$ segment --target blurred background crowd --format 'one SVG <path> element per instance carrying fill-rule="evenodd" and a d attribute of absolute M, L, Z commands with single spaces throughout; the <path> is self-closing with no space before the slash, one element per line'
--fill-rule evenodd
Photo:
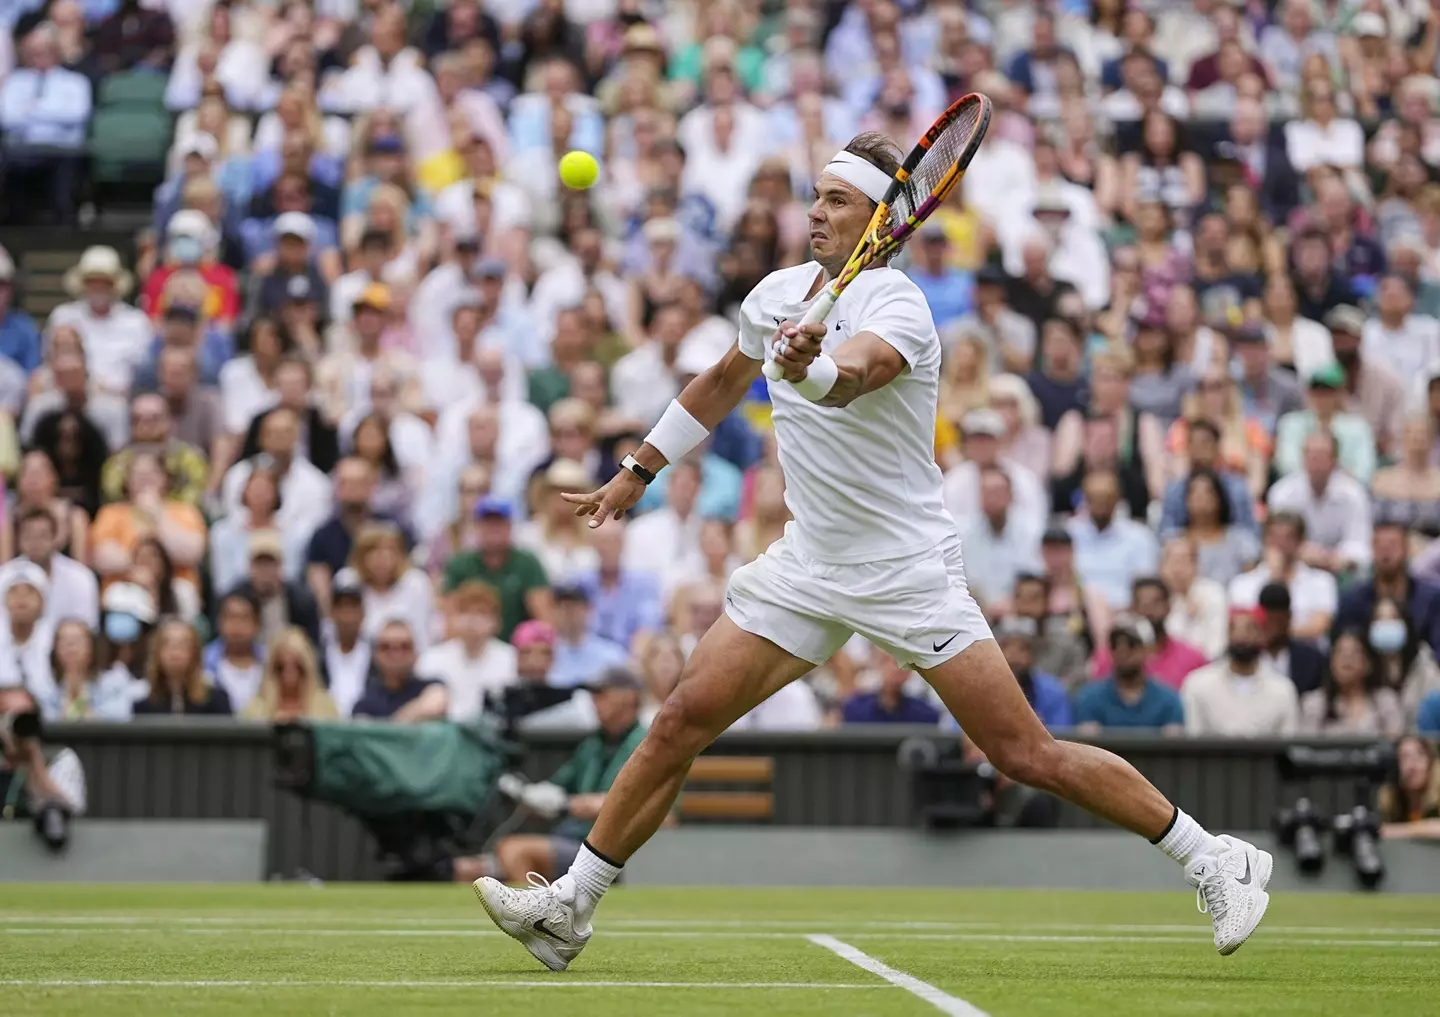
<path fill-rule="evenodd" d="M 906 149 L 949 102 L 972 90 L 992 97 L 996 117 L 963 183 L 897 261 L 929 300 L 946 352 L 935 449 L 976 594 L 1041 718 L 1056 728 L 1144 727 L 1216 735 L 1440 732 L 1440 77 L 1440 7 L 1424 0 L 1063 1 L 655 0 L 0 0 L 0 95 L 4 220 L 94 229 L 146 144 L 158 145 L 158 184 L 129 243 L 89 245 L 67 267 L 64 302 L 32 318 L 19 259 L 0 250 L 0 464 L 7 490 L 0 540 L 0 684 L 27 685 L 51 717 L 125 720 L 134 713 L 472 718 L 506 686 L 582 688 L 617 666 L 633 670 L 649 717 L 722 607 L 726 577 L 782 533 L 788 518 L 763 381 L 692 459 L 667 469 L 630 520 L 588 532 L 558 496 L 604 482 L 683 386 L 734 342 L 736 305 L 767 272 L 807 260 L 806 206 L 817 172 L 856 131 L 881 130 Z M 895 721 L 953 726 L 919 679 L 860 640 L 740 723 L 771 731 Z M 557 158 L 575 148 L 601 160 L 601 182 L 581 193 L 558 183 Z M 554 710 L 558 723 L 595 723 L 584 692 Z"/>

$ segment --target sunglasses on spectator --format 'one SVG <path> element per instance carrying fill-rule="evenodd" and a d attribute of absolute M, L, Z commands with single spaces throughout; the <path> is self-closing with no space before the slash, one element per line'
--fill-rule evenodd
<path fill-rule="evenodd" d="M 393 642 L 382 641 L 377 644 L 377 648 L 383 652 L 409 652 L 414 649 L 414 645 L 411 641 Z"/>

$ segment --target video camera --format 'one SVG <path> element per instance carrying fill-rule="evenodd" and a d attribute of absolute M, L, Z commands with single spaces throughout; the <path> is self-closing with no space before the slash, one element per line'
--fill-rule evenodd
<path fill-rule="evenodd" d="M 15 741 L 37 739 L 42 735 L 42 726 L 40 714 L 35 711 L 0 715 L 0 733 L 9 734 Z"/>
<path fill-rule="evenodd" d="M 65 848 L 69 841 L 71 814 L 63 804 L 54 801 L 34 802 L 33 820 L 36 833 L 50 850 L 58 853 Z M 8 736 L 8 740 L 18 748 L 18 743 L 28 741 L 38 741 L 44 732 L 40 714 L 34 711 L 0 715 L 0 733 Z M 10 807 L 6 807 L 3 814 L 4 819 L 14 818 L 17 813 Z M 9 779 L 18 780 L 20 775 L 12 772 Z M 24 765 L 23 757 L 13 761 Z"/>
<path fill-rule="evenodd" d="M 1326 821 L 1308 795 L 1298 798 L 1292 806 L 1278 810 L 1275 827 L 1281 844 L 1294 851 L 1300 871 L 1313 876 L 1324 868 L 1324 834 L 1331 833 L 1336 854 L 1351 859 L 1361 886 L 1374 890 L 1384 878 L 1385 866 L 1379 850 L 1379 818 L 1369 806 L 1376 786 L 1384 781 L 1394 766 L 1394 751 L 1387 743 L 1359 747 L 1333 747 L 1291 746 L 1276 760 L 1280 779 L 1291 785 L 1319 778 L 1351 779 L 1354 783 L 1356 806 Z"/>

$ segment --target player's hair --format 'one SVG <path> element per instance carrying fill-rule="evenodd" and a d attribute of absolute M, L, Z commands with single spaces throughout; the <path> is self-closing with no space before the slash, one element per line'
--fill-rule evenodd
<path fill-rule="evenodd" d="M 902 156 L 894 142 L 884 134 L 877 132 L 863 132 L 854 137 L 845 147 L 843 151 L 861 158 L 880 169 L 893 178 L 896 172 L 900 168 Z M 895 214 L 892 207 L 889 226 L 893 228 L 895 224 Z M 904 246 L 903 242 L 889 254 L 892 258 Z M 878 203 L 870 199 L 869 204 L 873 209 Z"/>

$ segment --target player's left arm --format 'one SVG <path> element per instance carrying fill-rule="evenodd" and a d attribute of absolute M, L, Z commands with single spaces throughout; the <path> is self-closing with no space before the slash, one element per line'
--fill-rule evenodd
<path fill-rule="evenodd" d="M 897 348 L 874 332 L 860 332 L 848 339 L 837 348 L 832 356 L 838 371 L 836 381 L 826 396 L 819 401 L 819 406 L 844 407 L 858 397 L 881 388 L 890 383 L 906 369 L 907 361 Z"/>

